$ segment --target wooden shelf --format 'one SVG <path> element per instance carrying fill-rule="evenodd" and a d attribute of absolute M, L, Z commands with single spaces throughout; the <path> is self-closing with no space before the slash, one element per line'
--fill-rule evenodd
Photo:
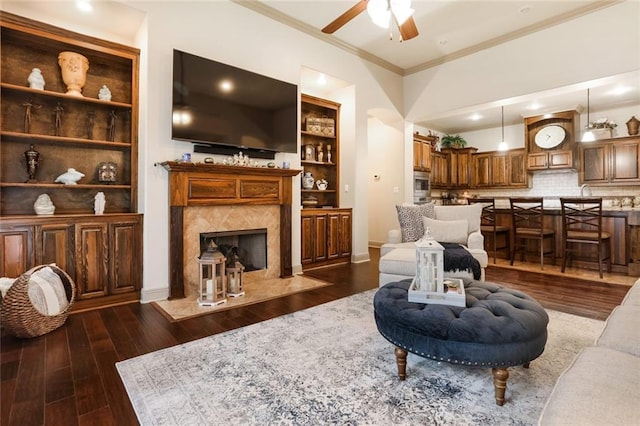
<path fill-rule="evenodd" d="M 74 190 L 97 189 L 131 189 L 131 185 L 121 184 L 85 184 L 67 185 L 59 183 L 24 183 L 0 182 L 0 187 L 4 187 L 8 188 L 12 187 L 19 188 L 40 188 L 45 189 L 49 188 L 51 189 Z"/>
<path fill-rule="evenodd" d="M 66 95 L 65 93 L 56 92 L 45 90 L 34 89 L 13 84 L 7 83 L 0 83 L 1 90 L 8 90 L 32 94 L 38 96 L 42 96 L 54 98 L 66 101 L 88 103 L 122 109 L 132 109 L 132 104 L 96 99 L 88 97 L 78 97 Z"/>
<path fill-rule="evenodd" d="M 123 142 L 114 142 L 110 141 L 68 137 L 60 136 L 53 136 L 38 134 L 31 134 L 18 132 L 2 131 L 1 135 L 4 140 L 9 138 L 23 141 L 31 144 L 35 143 L 64 144 L 77 144 L 101 146 L 106 148 L 131 149 L 131 144 Z"/>

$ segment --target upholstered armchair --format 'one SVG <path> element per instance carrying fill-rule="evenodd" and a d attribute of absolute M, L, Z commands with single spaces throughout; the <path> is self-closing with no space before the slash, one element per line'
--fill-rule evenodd
<path fill-rule="evenodd" d="M 430 235 L 434 240 L 443 243 L 457 243 L 463 246 L 480 264 L 481 272 L 480 280 L 484 280 L 484 271 L 488 263 L 488 255 L 484 248 L 484 238 L 480 230 L 482 204 L 462 205 L 450 205 L 444 206 L 429 204 L 415 206 L 411 205 L 397 206 L 398 218 L 400 225 L 400 229 L 393 229 L 388 232 L 387 242 L 381 246 L 379 269 L 379 285 L 415 276 L 415 241 L 423 237 L 427 228 Z M 445 276 L 466 276 L 465 271 L 445 271 Z"/>

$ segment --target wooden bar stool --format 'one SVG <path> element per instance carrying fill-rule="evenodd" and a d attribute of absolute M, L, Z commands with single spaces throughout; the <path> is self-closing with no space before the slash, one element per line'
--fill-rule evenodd
<path fill-rule="evenodd" d="M 607 232 L 603 232 L 602 219 L 602 198 L 589 197 L 585 198 L 560 198 L 563 224 L 562 233 L 562 266 L 561 270 L 564 274 L 568 259 L 576 252 L 580 253 L 579 248 L 575 245 L 586 244 L 597 246 L 599 276 L 603 279 L 603 270 L 602 265 L 603 261 L 607 260 L 607 272 L 611 273 L 611 235 Z"/>
<path fill-rule="evenodd" d="M 541 269 L 544 269 L 544 255 L 551 255 L 552 262 L 555 266 L 555 230 L 544 227 L 544 220 L 543 197 L 510 197 L 512 223 L 513 227 L 513 247 L 510 264 L 513 265 L 516 253 L 521 249 L 521 261 L 523 261 L 527 247 L 528 241 L 538 241 L 539 245 L 540 259 L 540 263 Z M 545 241 L 550 239 L 551 243 L 551 249 L 545 250 Z"/>
<path fill-rule="evenodd" d="M 495 265 L 498 250 L 507 250 L 507 258 L 510 258 L 511 252 L 511 232 L 510 227 L 497 224 L 495 214 L 495 198 L 469 198 L 468 201 L 470 204 L 475 203 L 480 203 L 483 207 L 481 217 L 481 233 L 484 235 L 492 235 L 493 262 Z M 504 243 L 498 246 L 498 240 L 500 235 L 504 235 Z"/>

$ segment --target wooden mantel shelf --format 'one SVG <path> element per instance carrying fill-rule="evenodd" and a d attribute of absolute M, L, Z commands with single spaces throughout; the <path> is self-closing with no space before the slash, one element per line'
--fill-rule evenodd
<path fill-rule="evenodd" d="M 193 206 L 252 205 L 280 205 L 280 272 L 282 277 L 292 276 L 291 236 L 292 198 L 292 178 L 303 170 L 274 168 L 231 166 L 227 165 L 168 161 L 160 164 L 169 172 L 170 243 L 169 261 L 170 265 L 170 299 L 185 297 L 183 264 L 184 254 L 183 238 L 184 226 L 184 209 Z"/>
<path fill-rule="evenodd" d="M 267 167 L 253 167 L 235 166 L 218 164 L 182 162 L 172 161 L 167 161 L 160 164 L 166 169 L 171 172 L 183 172 L 190 173 L 194 172 L 201 173 L 227 174 L 236 175 L 276 176 L 291 177 L 298 174 L 303 170 L 295 169 L 269 168 Z"/>

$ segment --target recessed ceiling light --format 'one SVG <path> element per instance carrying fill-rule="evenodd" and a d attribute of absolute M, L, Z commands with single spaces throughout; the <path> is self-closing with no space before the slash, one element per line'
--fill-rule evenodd
<path fill-rule="evenodd" d="M 87 13 L 92 11 L 93 7 L 90 1 L 88 0 L 76 0 L 76 6 L 80 11 L 85 12 Z"/>
<path fill-rule="evenodd" d="M 323 74 L 319 74 L 317 81 L 318 84 L 321 85 L 325 85 L 327 84 L 327 80 L 325 75 Z"/>
<path fill-rule="evenodd" d="M 477 121 L 484 117 L 483 116 L 477 113 L 475 113 L 468 118 L 472 119 L 470 120 Z"/>
<path fill-rule="evenodd" d="M 224 80 L 219 83 L 219 87 L 223 92 L 227 93 L 232 91 L 234 87 L 233 83 L 229 80 Z"/>
<path fill-rule="evenodd" d="M 535 102 L 532 102 L 528 107 L 529 110 L 537 110 L 541 108 L 541 105 L 539 103 Z"/>
<path fill-rule="evenodd" d="M 523 14 L 526 14 L 530 12 L 532 8 L 530 5 L 526 5 L 528 6 L 523 6 L 523 7 L 519 9 L 519 12 Z"/>
<path fill-rule="evenodd" d="M 443 46 L 447 44 L 448 43 L 448 39 L 440 39 L 439 41 L 438 39 L 438 43 Z"/>

